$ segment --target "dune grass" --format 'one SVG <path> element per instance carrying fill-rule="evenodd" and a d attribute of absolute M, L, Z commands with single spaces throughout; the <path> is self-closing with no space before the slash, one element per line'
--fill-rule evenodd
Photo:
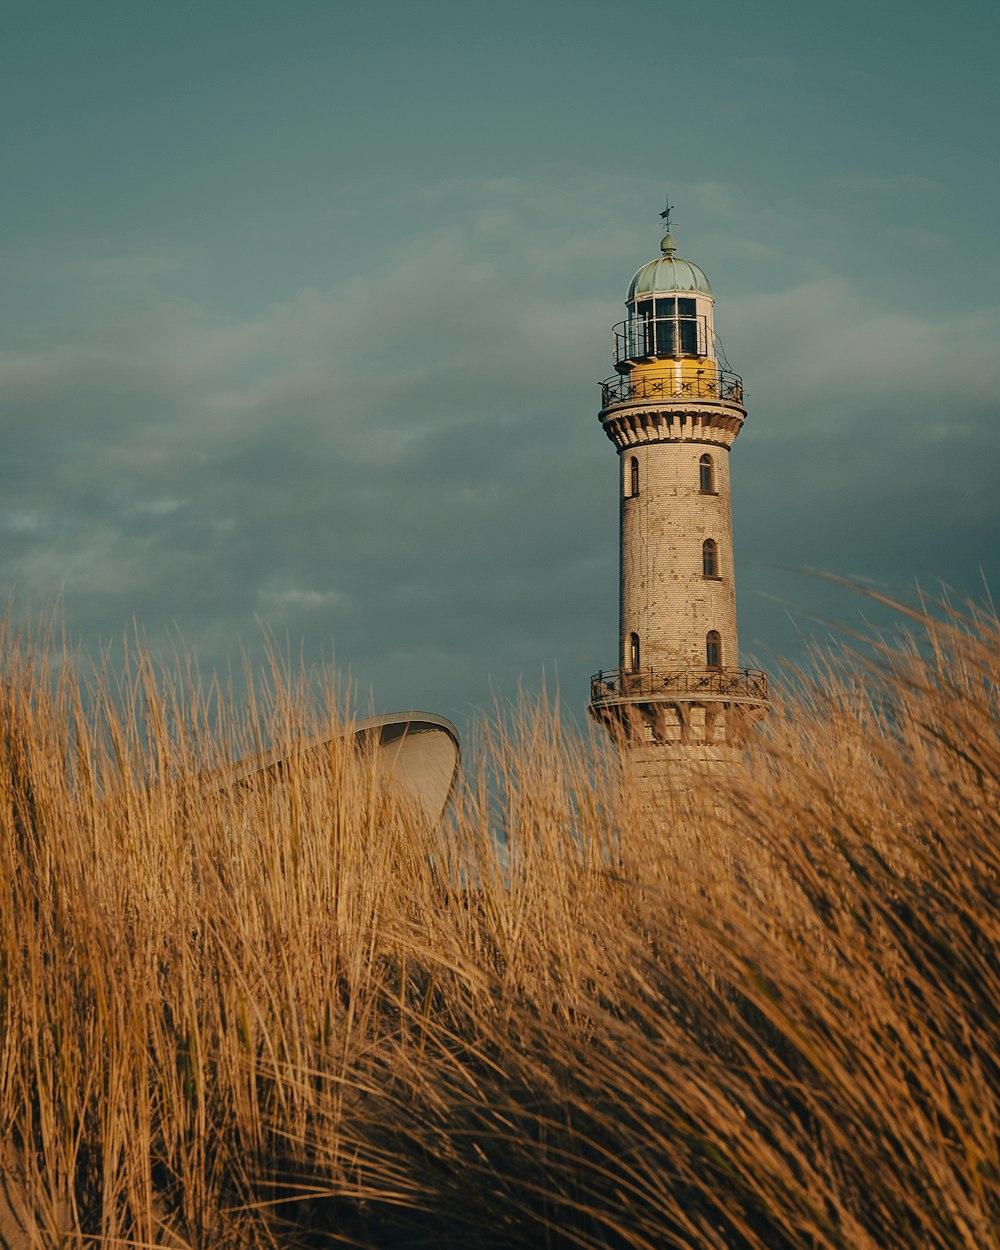
<path fill-rule="evenodd" d="M 710 1247 L 719 1250 L 979 1250 L 1000 1246 L 1000 751 L 997 698 L 1000 624 L 990 611 L 913 619 L 913 640 L 842 657 L 783 699 L 722 792 L 668 795 L 655 813 L 621 798 L 613 753 L 568 731 L 549 702 L 527 703 L 486 726 L 447 821 L 432 829 L 383 786 L 375 759 L 333 743 L 325 760 L 295 759 L 296 743 L 342 726 L 335 694 L 319 707 L 307 684 L 275 673 L 266 694 L 242 710 L 183 667 L 163 673 L 140 654 L 121 676 L 84 677 L 49 635 L 3 637 L 0 664 L 0 1140 L 0 1229 L 14 1246 L 371 1247 Z M 228 785 L 228 766 L 266 744 L 284 745 L 293 761 L 280 788 Z"/>

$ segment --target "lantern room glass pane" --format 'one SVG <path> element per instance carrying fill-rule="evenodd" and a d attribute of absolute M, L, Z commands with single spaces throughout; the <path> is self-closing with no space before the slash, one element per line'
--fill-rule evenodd
<path fill-rule="evenodd" d="M 655 325 L 655 354 L 659 356 L 670 356 L 675 354 L 676 337 L 675 332 L 676 323 L 672 320 L 656 320 Z"/>
<path fill-rule="evenodd" d="M 636 355 L 647 355 L 655 353 L 654 330 L 654 301 L 650 299 L 638 302 L 636 306 L 638 322 L 637 328 L 638 348 Z"/>

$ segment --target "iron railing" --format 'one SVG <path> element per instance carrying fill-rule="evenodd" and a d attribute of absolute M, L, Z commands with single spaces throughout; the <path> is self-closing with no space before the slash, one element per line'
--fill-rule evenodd
<path fill-rule="evenodd" d="M 624 698 L 679 695 L 684 696 L 712 695 L 746 699 L 767 700 L 767 676 L 763 671 L 744 669 L 690 669 L 662 673 L 649 669 L 636 670 L 613 669 L 600 671 L 591 677 L 591 702 L 595 704 L 620 700 Z"/>
<path fill-rule="evenodd" d="M 708 325 L 705 316 L 649 316 L 635 317 L 617 324 L 612 328 L 614 361 L 616 366 L 648 360 L 689 356 L 706 357 L 708 353 Z"/>
<path fill-rule="evenodd" d="M 744 393 L 742 379 L 737 375 L 713 367 L 693 376 L 628 376 L 605 379 L 602 383 L 602 408 L 634 401 L 664 399 L 704 399 L 744 405 Z"/>

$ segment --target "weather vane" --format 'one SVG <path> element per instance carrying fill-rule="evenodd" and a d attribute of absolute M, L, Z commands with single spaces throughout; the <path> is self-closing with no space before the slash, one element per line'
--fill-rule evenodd
<path fill-rule="evenodd" d="M 666 201 L 665 208 L 659 215 L 664 224 L 664 228 L 667 234 L 670 232 L 670 215 L 673 209 L 673 206 L 669 204 L 669 196 L 667 196 Z"/>

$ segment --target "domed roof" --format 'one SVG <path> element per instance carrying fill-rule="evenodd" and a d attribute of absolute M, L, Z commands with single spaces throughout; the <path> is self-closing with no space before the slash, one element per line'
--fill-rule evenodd
<path fill-rule="evenodd" d="M 629 286 L 627 301 L 648 296 L 655 293 L 694 292 L 711 296 L 711 289 L 707 278 L 699 266 L 674 255 L 675 245 L 672 236 L 668 234 L 661 242 L 662 256 L 645 264 L 636 272 Z"/>

